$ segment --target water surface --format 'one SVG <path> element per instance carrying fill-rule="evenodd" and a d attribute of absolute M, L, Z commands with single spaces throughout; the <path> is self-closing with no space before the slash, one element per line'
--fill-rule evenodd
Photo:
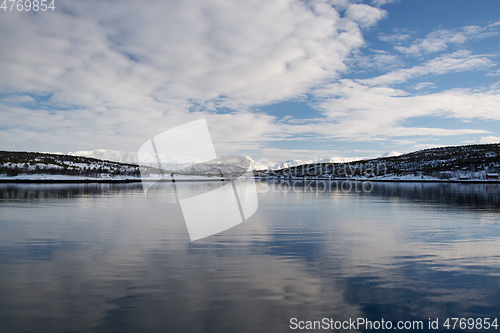
<path fill-rule="evenodd" d="M 289 319 L 307 320 L 365 318 L 372 320 L 422 320 L 427 324 L 428 318 L 468 317 L 497 317 L 500 313 L 500 198 L 498 185 L 469 184 L 375 183 L 370 193 L 329 189 L 298 183 L 294 192 L 277 183 L 259 183 L 259 209 L 250 219 L 228 231 L 190 243 L 180 207 L 145 198 L 140 184 L 38 184 L 0 184 L 0 326 L 2 332 L 291 332 Z M 192 183 L 181 188 L 192 195 L 206 191 L 208 184 Z"/>

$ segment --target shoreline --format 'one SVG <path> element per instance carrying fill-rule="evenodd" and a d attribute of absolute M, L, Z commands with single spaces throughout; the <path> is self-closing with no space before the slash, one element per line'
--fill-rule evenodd
<path fill-rule="evenodd" d="M 482 180 L 478 179 L 468 180 L 452 180 L 430 179 L 368 179 L 370 178 L 363 179 L 341 178 L 335 178 L 331 179 L 327 178 L 311 179 L 298 179 L 263 179 L 261 180 L 277 182 L 278 181 L 282 182 L 283 181 L 328 181 L 332 182 L 339 181 L 365 182 L 379 182 L 418 183 L 448 183 L 481 184 L 500 184 L 500 180 Z"/>
<path fill-rule="evenodd" d="M 331 182 L 340 181 L 365 182 L 414 183 L 450 183 L 473 184 L 500 184 L 500 180 L 451 180 L 429 179 L 356 179 L 341 178 L 331 179 L 326 178 L 322 179 L 264 179 L 254 178 L 255 181 L 260 182 L 291 182 L 314 182 L 327 181 Z M 29 184 L 46 184 L 59 183 L 80 184 L 101 183 L 105 184 L 136 183 L 140 183 L 144 180 L 138 179 L 12 179 L 0 178 L 0 184 L 7 184 L 11 183 L 16 184 L 22 183 Z M 196 179 L 179 178 L 174 181 L 171 179 L 148 179 L 144 182 L 211 182 L 230 181 L 235 178 L 203 179 L 204 178 Z"/>
<path fill-rule="evenodd" d="M 140 183 L 143 181 L 140 179 L 0 179 L 0 183 L 84 183 L 82 184 L 89 183 Z M 170 179 L 162 179 L 146 180 L 143 182 L 211 182 L 230 181 L 231 179 L 226 178 L 222 179 L 176 179 L 173 181 Z"/>

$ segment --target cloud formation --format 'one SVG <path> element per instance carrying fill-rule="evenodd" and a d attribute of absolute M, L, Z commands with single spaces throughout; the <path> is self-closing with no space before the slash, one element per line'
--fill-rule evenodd
<path fill-rule="evenodd" d="M 374 25 L 383 18 L 387 15 L 387 12 L 364 4 L 353 4 L 349 6 L 345 14 L 348 19 L 351 19 L 356 22 L 362 27 L 367 28 Z"/>
<path fill-rule="evenodd" d="M 268 157 L 285 155 L 286 150 L 272 146 L 273 142 L 295 140 L 395 141 L 408 136 L 447 136 L 471 134 L 499 134 L 477 129 L 454 129 L 408 126 L 408 119 L 432 115 L 465 119 L 500 120 L 494 111 L 500 106 L 498 83 L 491 82 L 489 90 L 464 89 L 439 91 L 424 95 L 425 87 L 438 88 L 432 77 L 457 72 L 487 70 L 496 75 L 495 55 L 473 52 L 468 49 L 467 41 L 494 36 L 500 27 L 498 22 L 483 26 L 466 26 L 460 29 L 437 29 L 423 38 L 411 41 L 415 33 L 402 29 L 393 34 L 377 33 L 382 42 L 390 43 L 388 50 L 374 49 L 364 38 L 382 20 L 390 18 L 390 13 L 378 7 L 395 1 L 375 0 L 369 5 L 347 0 L 314 0 L 240 1 L 196 0 L 188 2 L 151 0 L 145 1 L 84 1 L 68 0 L 60 3 L 57 11 L 41 13 L 11 12 L 0 20 L 0 96 L 1 148 L 11 150 L 72 151 L 104 148 L 133 151 L 144 141 L 167 129 L 195 119 L 207 118 L 217 152 L 221 154 L 260 152 Z M 292 100 L 305 102 L 320 111 L 320 115 L 304 119 L 275 116 L 258 111 L 258 107 Z M 423 77 L 424 82 L 409 82 L 408 87 L 394 86 Z M 407 57 L 426 54 L 426 58 Z M 321 149 L 310 149 L 316 154 Z"/>
<path fill-rule="evenodd" d="M 353 51 L 365 44 L 360 28 L 371 26 L 385 15 L 382 10 L 365 5 L 344 3 L 339 5 L 347 13 L 342 17 L 333 5 L 320 1 L 307 3 L 295 0 L 263 1 L 197 1 L 193 2 L 161 1 L 140 2 L 127 0 L 118 4 L 113 1 L 64 1 L 57 12 L 30 14 L 13 12 L 0 22 L 0 28 L 7 33 L 0 35 L 0 90 L 12 96 L 1 100 L 2 120 L 7 128 L 2 135 L 5 143 L 21 147 L 34 135 L 39 140 L 54 141 L 55 137 L 69 137 L 67 144 L 77 144 L 70 150 L 91 148 L 81 146 L 82 141 L 95 146 L 94 134 L 108 133 L 117 136 L 123 143 L 110 146 L 123 149 L 139 136 L 201 117 L 212 118 L 212 125 L 226 138 L 235 131 L 230 128 L 246 127 L 236 137 L 244 146 L 249 132 L 253 146 L 271 130 L 276 139 L 280 132 L 272 122 L 272 117 L 249 112 L 252 107 L 278 102 L 303 95 L 316 85 L 338 78 L 347 68 L 345 62 Z M 232 114 L 216 114 L 220 108 L 232 109 Z M 37 100 L 35 107 L 27 107 L 27 99 Z M 22 118 L 32 120 L 30 126 L 23 122 Z M 109 145 L 114 138 L 101 143 Z"/>
<path fill-rule="evenodd" d="M 494 66 L 494 63 L 485 55 L 480 56 L 476 55 L 472 55 L 470 51 L 466 50 L 460 50 L 453 53 L 440 56 L 429 61 L 421 65 L 415 66 L 411 68 L 396 70 L 380 76 L 368 79 L 361 80 L 359 81 L 369 85 L 384 85 L 404 82 L 412 78 L 424 76 L 430 74 L 443 74 L 453 72 L 458 72 L 479 69 L 485 69 Z"/>
<path fill-rule="evenodd" d="M 463 44 L 468 40 L 480 38 L 490 37 L 498 34 L 499 21 L 483 27 L 477 26 L 463 26 L 460 30 L 440 29 L 431 32 L 424 38 L 418 39 L 410 44 L 408 47 L 398 46 L 393 47 L 398 51 L 406 54 L 417 55 L 442 51 L 447 49 L 451 45 L 457 44 L 458 45 Z M 396 34 L 394 35 L 384 36 L 380 38 L 389 42 L 397 42 L 405 40 L 407 35 Z"/>
<path fill-rule="evenodd" d="M 217 106 L 237 107 L 241 108 L 284 100 L 304 93 L 308 87 L 333 78 L 346 69 L 344 62 L 353 50 L 362 46 L 364 41 L 357 22 L 363 26 L 373 25 L 383 16 L 381 10 L 365 5 L 350 5 L 343 19 L 335 8 L 326 3 L 316 2 L 309 6 L 297 0 L 242 2 L 234 1 L 198 1 L 194 3 L 153 1 L 144 3 L 133 1 L 121 1 L 119 7 L 113 1 L 68 1 L 60 5 L 69 13 L 60 12 L 31 16 L 15 13 L 2 22 L 2 29 L 10 33 L 2 35 L 2 78 L 0 86 L 3 90 L 13 92 L 25 91 L 40 95 L 51 93 L 50 102 L 80 105 L 129 105 L 146 97 L 169 103 L 176 100 L 204 103 L 211 101 Z"/>
<path fill-rule="evenodd" d="M 499 121 L 500 116 L 496 110 L 500 104 L 500 95 L 498 90 L 479 92 L 463 89 L 452 90 L 424 95 L 413 95 L 405 91 L 392 88 L 367 86 L 351 80 L 341 80 L 341 82 L 327 86 L 316 91 L 317 97 L 324 100 L 317 105 L 329 120 L 332 135 L 353 140 L 386 140 L 390 138 L 416 136 L 445 136 L 490 133 L 486 130 L 470 129 L 445 129 L 432 126 L 426 127 L 410 127 L 403 125 L 409 120 L 420 117 L 454 118 L 463 119 L 477 119 Z"/>
<path fill-rule="evenodd" d="M 400 1 L 398 0 L 372 0 L 372 4 L 376 6 L 382 6 L 390 3 L 394 3 Z"/>
<path fill-rule="evenodd" d="M 500 136 L 483 136 L 482 138 L 481 136 L 480 143 L 492 144 L 490 143 L 500 143 Z"/>

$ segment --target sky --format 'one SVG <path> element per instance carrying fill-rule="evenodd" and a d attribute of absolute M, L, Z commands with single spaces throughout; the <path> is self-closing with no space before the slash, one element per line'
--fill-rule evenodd
<path fill-rule="evenodd" d="M 318 159 L 333 157 L 375 157 L 389 151 L 406 152 L 441 146 L 500 142 L 500 1 L 496 0 L 372 0 L 368 1 L 330 0 L 247 0 L 132 1 L 126 0 L 55 0 L 55 11 L 12 11 L 0 9 L 0 150 L 63 152 L 102 149 L 136 152 L 143 143 L 165 130 L 202 118 L 206 118 L 217 154 L 247 156 L 255 160 Z"/>

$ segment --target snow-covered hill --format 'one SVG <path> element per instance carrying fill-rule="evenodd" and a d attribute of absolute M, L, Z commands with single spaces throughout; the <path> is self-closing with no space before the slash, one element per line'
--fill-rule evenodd
<path fill-rule="evenodd" d="M 160 156 L 162 171 L 158 171 L 157 158 L 153 155 L 147 165 L 141 165 L 111 161 L 114 159 L 122 161 L 135 161 L 135 156 L 131 153 L 101 150 L 86 152 L 76 152 L 69 155 L 28 152 L 16 152 L 0 151 L 0 176 L 11 177 L 21 174 L 28 175 L 63 175 L 87 177 L 133 177 L 146 176 L 159 177 L 165 172 L 189 176 L 235 175 L 244 173 L 250 165 L 260 175 L 308 177 L 318 175 L 345 176 L 364 176 L 373 178 L 391 175 L 396 178 L 410 176 L 423 178 L 427 176 L 443 179 L 477 179 L 486 178 L 486 173 L 498 173 L 500 169 L 500 144 L 475 145 L 434 148 L 396 156 L 395 152 L 384 154 L 389 156 L 372 159 L 336 158 L 317 160 L 290 160 L 263 165 L 246 157 L 224 157 L 203 163 L 181 163 L 169 164 Z M 105 160 L 80 155 L 99 156 Z"/>
<path fill-rule="evenodd" d="M 291 166 L 277 170 L 268 171 L 267 173 L 273 176 L 299 176 L 297 177 L 322 175 L 343 177 L 352 176 L 360 176 L 379 177 L 392 174 L 396 178 L 408 175 L 417 176 L 423 179 L 425 175 L 441 179 L 478 179 L 485 178 L 487 173 L 498 173 L 500 169 L 500 144 L 483 144 L 478 145 L 441 147 L 423 150 L 396 156 L 394 152 L 386 154 L 390 156 L 347 162 L 316 162 L 303 165 Z"/>
<path fill-rule="evenodd" d="M 18 152 L 0 151 L 0 173 L 11 178 L 20 174 L 29 175 L 44 175 L 75 176 L 95 178 L 104 178 L 109 176 L 138 177 L 142 170 L 137 165 L 120 163 L 79 156 L 30 152 Z"/>

